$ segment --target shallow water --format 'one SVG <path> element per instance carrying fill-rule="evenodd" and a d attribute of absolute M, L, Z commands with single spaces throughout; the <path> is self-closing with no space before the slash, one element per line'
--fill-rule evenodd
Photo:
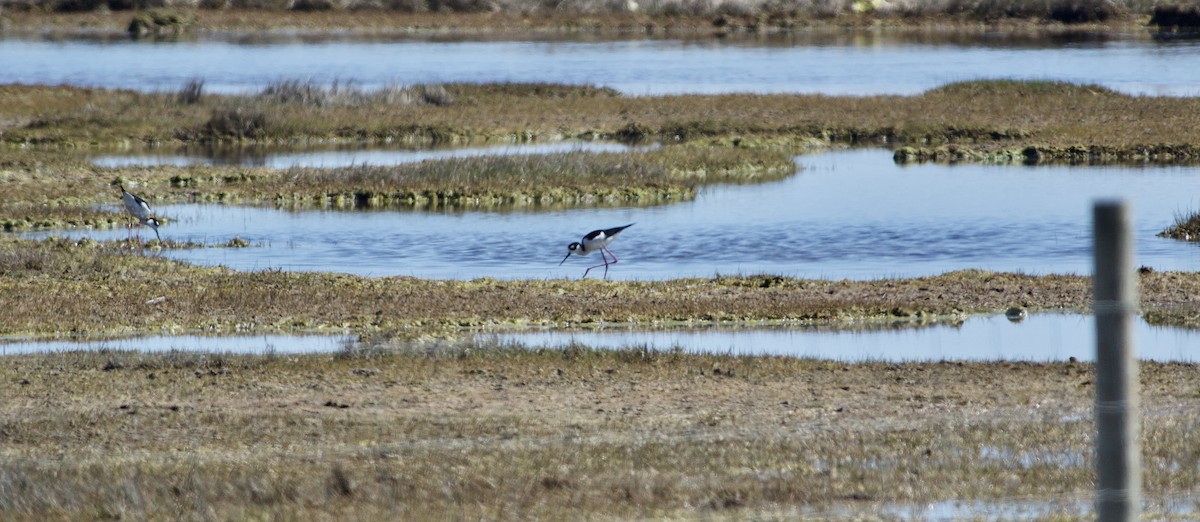
<path fill-rule="evenodd" d="M 1091 498 L 1067 498 L 1052 500 L 1017 499 L 1013 500 L 948 500 L 923 503 L 885 503 L 878 511 L 885 519 L 916 520 L 927 522 L 950 522 L 964 520 L 1044 520 L 1057 518 L 1076 517 L 1083 519 L 1095 519 L 1095 500 Z M 1178 520 L 1196 520 L 1200 515 L 1200 502 L 1186 496 L 1172 496 L 1160 497 L 1143 494 L 1142 512 L 1147 514 L 1147 519 Z M 834 511 L 843 519 L 862 512 L 861 506 L 849 505 L 842 512 Z"/>
<path fill-rule="evenodd" d="M 0 342 L 0 355 L 9 355 L 71 351 L 92 351 L 109 350 L 151 352 L 164 352 L 175 351 L 205 353 L 230 353 L 259 355 L 272 354 L 331 353 L 356 345 L 355 337 L 347 335 L 258 335 L 210 336 L 183 335 L 179 336 L 158 336 L 90 341 L 71 341 L 67 340 Z"/>
<path fill-rule="evenodd" d="M 1095 322 L 1092 316 L 1045 313 L 1030 315 L 1025 321 L 1013 322 L 1002 316 L 969 318 L 962 325 L 938 325 L 926 327 L 899 326 L 895 328 L 864 331 L 834 331 L 818 328 L 739 329 L 709 328 L 678 330 L 656 330 L 612 329 L 580 331 L 551 330 L 497 334 L 491 338 L 503 343 L 514 343 L 534 347 L 559 347 L 574 343 L 594 348 L 608 349 L 641 346 L 656 350 L 680 349 L 696 353 L 769 354 L 853 362 L 882 361 L 978 360 L 1065 361 L 1072 357 L 1080 361 L 1095 361 Z M 1200 362 L 1200 332 L 1174 328 L 1155 327 L 1138 320 L 1134 326 L 1135 353 L 1142 360 Z"/>
<path fill-rule="evenodd" d="M 1094 200 L 1119 196 L 1132 202 L 1137 251 L 1134 263 L 1160 270 L 1196 270 L 1200 265 L 1198 245 L 1154 236 L 1179 214 L 1200 208 L 1200 167 L 1108 167 L 945 165 L 896 166 L 886 150 L 855 150 L 798 157 L 801 172 L 782 181 L 762 184 L 718 186 L 703 189 L 695 201 L 645 208 L 632 207 L 510 212 L 296 211 L 217 205 L 175 205 L 155 209 L 173 221 L 160 229 L 165 239 L 221 244 L 236 236 L 252 242 L 250 249 L 210 248 L 164 252 L 164 256 L 205 265 L 222 265 L 239 270 L 334 271 L 373 276 L 406 275 L 430 278 L 574 278 L 599 257 L 570 258 L 560 267 L 567 244 L 593 229 L 637 222 L 610 246 L 621 260 L 609 270 L 610 279 L 640 280 L 766 273 L 808 278 L 869 279 L 931 275 L 964 268 L 1033 273 L 1091 274 L 1091 213 Z M 119 239 L 127 234 L 121 229 L 28 234 Z"/>
<path fill-rule="evenodd" d="M 951 82 L 987 78 L 1048 79 L 1097 84 L 1130 94 L 1193 95 L 1200 91 L 1200 41 L 1086 38 L 1014 41 L 990 35 L 949 39 L 916 39 L 876 34 L 849 33 L 823 38 L 804 34 L 777 37 L 682 40 L 564 41 L 462 41 L 331 39 L 293 39 L 237 41 L 224 39 L 176 41 L 0 39 L 0 83 L 69 84 L 83 86 L 175 91 L 191 79 L 204 79 L 206 92 L 254 92 L 279 79 L 310 79 L 318 83 L 351 82 L 370 90 L 388 85 L 454 82 L 548 82 L 608 86 L 630 95 L 733 92 L 849 94 L 914 94 Z"/>
<path fill-rule="evenodd" d="M 449 148 L 388 148 L 342 147 L 327 149 L 314 149 L 298 152 L 293 149 L 259 148 L 183 148 L 173 151 L 153 149 L 127 153 L 101 155 L 91 158 L 92 163 L 100 167 L 117 168 L 135 166 L 176 166 L 211 165 L 267 167 L 280 169 L 294 167 L 331 168 L 361 165 L 397 165 L 424 161 L 497 155 L 527 155 L 584 152 L 594 153 L 607 152 L 624 152 L 651 148 L 647 146 L 631 146 L 614 142 L 592 141 L 562 141 L 564 142 Z"/>
<path fill-rule="evenodd" d="M 854 330 L 831 330 L 824 328 L 731 328 L 717 327 L 688 329 L 640 330 L 616 328 L 590 331 L 536 330 L 475 336 L 480 342 L 558 348 L 574 343 L 604 349 L 644 346 L 658 351 L 677 348 L 696 353 L 770 354 L 854 362 L 869 361 L 989 360 L 1063 361 L 1073 357 L 1081 361 L 1093 361 L 1095 349 L 1095 322 L 1091 316 L 1045 313 L 1014 323 L 1001 316 L 969 318 L 960 325 L 911 326 Z M 0 343 L 0 355 L 103 349 L 154 352 L 172 351 L 258 354 L 330 353 L 361 345 L 350 335 L 260 335 L 256 336 L 158 336 L 98 341 L 49 341 Z M 1152 327 L 1139 320 L 1134 327 L 1136 353 L 1142 360 L 1200 362 L 1200 332 L 1174 328 Z"/>

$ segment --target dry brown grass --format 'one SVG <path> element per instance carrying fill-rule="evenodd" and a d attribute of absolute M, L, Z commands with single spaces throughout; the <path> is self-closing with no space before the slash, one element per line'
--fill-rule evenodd
<path fill-rule="evenodd" d="M 693 199 L 699 186 L 723 183 L 749 183 L 776 180 L 794 173 L 796 168 L 788 149 L 677 146 L 621 153 L 576 153 L 473 157 L 388 166 L 363 165 L 333 169 L 299 168 L 279 169 L 221 166 L 99 168 L 87 162 L 84 155 L 59 152 L 25 151 L 11 153 L 8 161 L 0 160 L 0 171 L 6 175 L 5 199 L 0 200 L 0 228 L 9 231 L 37 229 L 123 226 L 129 219 L 119 204 L 118 185 L 136 186 L 136 192 L 155 206 L 173 202 L 209 201 L 274 204 L 285 207 L 501 209 L 519 207 L 528 209 L 625 205 L 659 205 Z"/>
<path fill-rule="evenodd" d="M 634 322 L 647 325 L 667 323 L 830 322 L 861 320 L 910 321 L 961 318 L 964 314 L 999 313 L 1013 305 L 1035 310 L 1087 310 L 1090 305 L 1091 280 L 1080 276 L 1034 276 L 966 270 L 933 277 L 899 280 L 851 281 L 802 280 L 773 276 L 754 276 L 643 282 L 619 282 L 560 280 L 508 281 L 485 279 L 470 281 L 437 281 L 403 277 L 369 278 L 341 274 L 265 272 L 239 273 L 220 268 L 194 267 L 148 255 L 132 254 L 118 244 L 56 240 L 36 242 L 5 239 L 0 244 L 0 288 L 8 305 L 0 309 L 0 335 L 79 336 L 123 335 L 161 331 L 178 332 L 288 331 L 294 329 L 350 328 L 357 332 L 395 331 L 421 335 L 431 332 L 451 333 L 509 325 L 591 325 Z M 1143 301 L 1148 310 L 1194 310 L 1200 291 L 1200 274 L 1148 272 L 1141 277 Z"/>
<path fill-rule="evenodd" d="M 798 145 L 811 142 L 912 147 L 925 154 L 971 154 L 1013 158 L 1018 161 L 1086 158 L 1164 161 L 1196 161 L 1200 130 L 1194 115 L 1200 114 L 1200 98 L 1126 96 L 1100 87 L 1049 82 L 981 81 L 948 85 L 917 96 L 838 97 L 815 95 L 743 95 L 624 97 L 587 87 L 574 88 L 539 85 L 445 85 L 448 105 L 394 103 L 382 111 L 380 103 L 320 105 L 274 101 L 257 95 L 237 97 L 209 95 L 194 104 L 179 104 L 173 94 L 152 94 L 57 87 L 0 86 L 0 121 L 12 122 L 3 134 L 8 143 L 76 146 L 137 141 L 159 143 L 230 140 L 231 134 L 212 131 L 212 115 L 230 111 L 264 115 L 248 137 L 261 144 L 306 141 L 453 143 L 532 141 L 568 138 L 614 138 L 750 146 L 769 143 Z"/>
<path fill-rule="evenodd" d="M 217 194 L 221 197 L 273 202 L 289 206 L 308 205 L 366 208 L 394 206 L 424 208 L 465 208 L 590 206 L 600 204 L 657 204 L 691 200 L 699 185 L 777 180 L 795 172 L 795 166 L 786 150 L 752 151 L 743 149 L 678 147 L 631 153 L 572 153 L 520 156 L 498 156 L 430 161 L 412 165 L 386 166 L 358 166 L 328 169 L 292 168 L 276 172 L 265 172 L 252 178 L 223 177 L 219 183 L 193 183 L 192 179 L 172 175 L 170 188 L 159 189 L 166 198 L 178 198 L 182 192 L 193 198 Z"/>
<path fill-rule="evenodd" d="M 1178 214 L 1175 218 L 1175 222 L 1157 235 L 1185 241 L 1200 241 L 1200 212 L 1191 211 Z"/>
<path fill-rule="evenodd" d="M 814 28 L 925 26 L 978 28 L 982 25 L 1057 30 L 1138 27 L 1164 8 L 1146 0 L 933 0 L 811 0 L 787 2 L 768 0 L 544 0 L 195 0 L 170 4 L 198 16 L 201 30 L 249 32 L 273 31 L 386 33 L 445 32 L 520 34 L 574 33 L 635 34 L 687 34 L 743 31 L 756 33 Z M 17 29 L 28 31 L 123 31 L 129 23 L 133 4 L 127 0 L 20 0 L 9 3 L 8 15 Z"/>
<path fill-rule="evenodd" d="M 73 353 L 6 357 L 0 368 L 0 435 L 5 438 L 0 450 L 0 518 L 7 520 L 61 520 L 87 518 L 178 519 L 317 519 L 745 518 L 803 515 L 842 518 L 872 513 L 889 503 L 908 505 L 940 500 L 982 500 L 1000 507 L 1088 499 L 1092 493 L 1092 365 L 981 363 L 846 364 L 778 357 L 739 357 L 639 351 L 539 350 L 472 346 L 472 350 L 376 352 L 369 356 L 242 356 L 185 354 Z M 1200 378 L 1193 365 L 1143 364 L 1142 379 L 1147 498 L 1186 497 L 1198 479 L 1200 455 L 1192 441 Z"/>

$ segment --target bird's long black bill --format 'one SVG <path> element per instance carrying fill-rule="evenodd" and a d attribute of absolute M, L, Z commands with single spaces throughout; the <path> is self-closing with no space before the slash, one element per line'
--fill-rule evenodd
<path fill-rule="evenodd" d="M 559 267 L 560 266 L 570 257 L 571 253 L 572 252 L 568 252 L 568 253 L 560 263 Z"/>

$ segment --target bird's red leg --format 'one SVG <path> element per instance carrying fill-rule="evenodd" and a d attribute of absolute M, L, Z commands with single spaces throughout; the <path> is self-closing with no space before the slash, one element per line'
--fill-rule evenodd
<path fill-rule="evenodd" d="M 605 267 L 605 279 L 607 275 L 607 268 L 609 264 L 606 255 L 605 257 L 604 249 L 601 249 L 600 252 L 604 263 L 592 266 L 585 270 L 585 273 L 581 279 L 586 277 L 588 273 L 591 269 L 603 266 Z"/>
<path fill-rule="evenodd" d="M 619 260 L 615 254 L 610 250 L 606 248 L 601 249 L 602 258 L 606 251 L 612 258 L 612 263 L 607 263 L 606 261 L 605 268 L 605 280 L 607 276 L 608 266 L 610 264 L 616 264 Z"/>

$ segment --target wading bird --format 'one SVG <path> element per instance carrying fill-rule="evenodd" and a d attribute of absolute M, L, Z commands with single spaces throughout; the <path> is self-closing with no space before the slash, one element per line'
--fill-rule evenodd
<path fill-rule="evenodd" d="M 155 232 L 158 239 L 161 240 L 158 230 L 160 224 L 155 218 L 151 216 L 151 210 L 147 202 L 141 198 L 125 190 L 123 186 L 119 186 L 122 192 L 122 197 L 125 208 L 130 214 L 138 220 L 139 226 L 144 225 L 150 226 Z M 126 228 L 132 233 L 133 224 L 129 223 Z M 139 230 L 139 240 L 140 238 L 140 228 Z"/>
<path fill-rule="evenodd" d="M 580 242 L 573 242 L 568 245 L 568 253 L 560 263 L 560 267 L 572 255 L 585 256 L 594 251 L 600 251 L 604 263 L 587 268 L 582 278 L 586 278 L 591 269 L 604 266 L 605 270 L 604 278 L 606 279 L 609 265 L 617 263 L 619 259 L 607 247 L 620 232 L 634 224 L 633 222 L 628 225 L 606 229 L 595 230 L 585 235 Z M 611 264 L 607 258 L 606 253 L 612 257 Z"/>

